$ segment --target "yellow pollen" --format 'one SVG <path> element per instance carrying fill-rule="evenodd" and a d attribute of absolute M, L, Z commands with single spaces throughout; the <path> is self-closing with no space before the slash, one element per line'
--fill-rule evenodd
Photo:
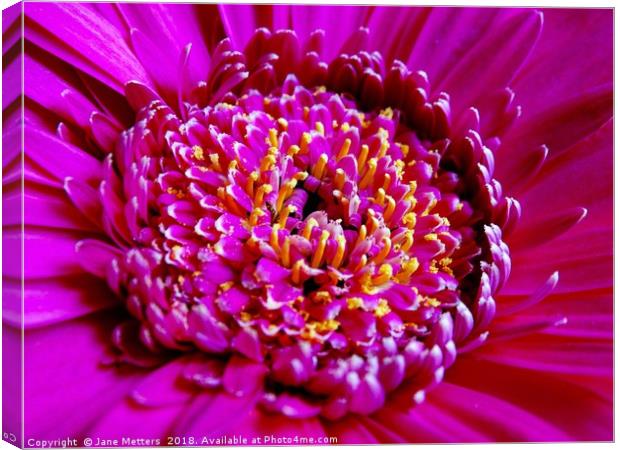
<path fill-rule="evenodd" d="M 329 292 L 324 290 L 322 290 L 314 293 L 312 297 L 312 300 L 319 303 L 328 303 L 332 301 L 332 300 L 331 296 Z"/>
<path fill-rule="evenodd" d="M 437 308 L 437 307 L 441 306 L 441 302 L 436 299 L 437 298 L 431 297 L 425 297 L 424 299 L 424 303 L 425 305 Z"/>
<path fill-rule="evenodd" d="M 315 122 L 315 128 L 318 133 L 323 136 L 325 135 L 325 131 L 324 124 L 321 122 Z"/>
<path fill-rule="evenodd" d="M 192 153 L 194 158 L 198 160 L 204 160 L 204 151 L 202 147 L 198 145 L 194 145 L 192 148 Z"/>
<path fill-rule="evenodd" d="M 427 241 L 433 241 L 438 239 L 438 235 L 435 233 L 430 233 L 426 235 L 425 234 L 424 239 Z"/>
<path fill-rule="evenodd" d="M 374 312 L 374 315 L 379 318 L 383 317 L 391 312 L 391 310 L 386 299 L 380 299 L 376 308 Z"/>
<path fill-rule="evenodd" d="M 401 250 L 404 252 L 408 252 L 412 245 L 414 241 L 413 232 L 412 230 L 407 230 L 405 233 L 403 240 L 404 241 L 400 243 Z"/>
<path fill-rule="evenodd" d="M 231 160 L 229 163 L 228 168 L 228 172 L 232 171 L 238 168 L 238 161 L 236 160 Z"/>
<path fill-rule="evenodd" d="M 348 131 L 350 128 L 350 124 L 346 122 L 345 122 L 341 124 L 340 129 L 344 132 Z"/>
<path fill-rule="evenodd" d="M 368 162 L 368 167 L 366 172 L 359 183 L 359 188 L 362 189 L 366 188 L 372 181 L 377 168 L 377 158 L 371 158 Z"/>
<path fill-rule="evenodd" d="M 310 240 L 311 235 L 312 231 L 313 228 L 319 225 L 317 221 L 313 218 L 309 218 L 306 222 L 302 235 L 305 239 Z"/>
<path fill-rule="evenodd" d="M 323 230 L 321 235 L 316 249 L 311 261 L 311 266 L 315 268 L 321 264 L 328 239 L 330 234 L 327 230 Z"/>
<path fill-rule="evenodd" d="M 395 161 L 394 162 L 394 167 L 395 165 L 397 179 L 402 180 L 404 172 L 405 163 L 401 160 L 397 160 Z"/>
<path fill-rule="evenodd" d="M 360 149 L 360 152 L 357 159 L 358 168 L 358 172 L 360 176 L 363 172 L 369 152 L 369 148 L 367 144 L 363 144 Z"/>
<path fill-rule="evenodd" d="M 419 263 L 418 258 L 414 257 L 401 264 L 400 269 L 398 273 L 395 277 L 398 282 L 402 284 L 406 284 L 413 273 L 415 273 L 419 267 Z"/>
<path fill-rule="evenodd" d="M 336 330 L 340 325 L 341 324 L 337 321 L 333 319 L 329 319 L 329 320 L 321 322 L 318 322 L 317 327 L 316 326 L 317 331 L 322 333 Z"/>
<path fill-rule="evenodd" d="M 409 145 L 405 144 L 400 144 L 400 147 L 404 157 L 408 156 L 410 149 Z"/>
<path fill-rule="evenodd" d="M 166 191 L 169 194 L 174 195 L 179 199 L 181 199 L 185 197 L 185 194 L 181 191 L 172 187 L 168 187 Z"/>
<path fill-rule="evenodd" d="M 347 299 L 347 305 L 348 309 L 358 309 L 363 307 L 364 305 L 362 298 L 358 297 L 352 297 Z"/>
<path fill-rule="evenodd" d="M 389 119 L 392 119 L 393 117 L 393 112 L 392 108 L 388 107 L 386 108 L 380 112 L 380 115 Z"/>
<path fill-rule="evenodd" d="M 411 229 L 415 228 L 415 227 L 417 220 L 416 215 L 414 212 L 410 212 L 406 214 L 405 214 L 402 220 L 403 222 L 407 227 L 407 228 Z"/>
<path fill-rule="evenodd" d="M 351 146 L 351 139 L 347 138 L 346 138 L 343 143 L 341 148 L 337 156 L 337 160 L 341 159 L 348 154 Z"/>
<path fill-rule="evenodd" d="M 235 283 L 233 281 L 229 281 L 219 285 L 221 292 L 225 292 L 229 290 L 233 287 Z"/>
<path fill-rule="evenodd" d="M 248 322 L 252 320 L 252 316 L 250 313 L 243 311 L 241 312 L 240 313 L 240 317 L 241 321 L 246 322 Z"/>
<path fill-rule="evenodd" d="M 222 169 L 219 162 L 219 155 L 215 153 L 211 153 L 213 154 L 209 154 L 209 157 L 212 167 L 219 172 L 222 172 Z"/>
<path fill-rule="evenodd" d="M 182 246 L 176 245 L 174 246 L 173 246 L 171 250 L 172 252 L 172 256 L 174 259 L 178 259 L 182 256 L 183 250 Z"/>
<path fill-rule="evenodd" d="M 393 272 L 392 266 L 388 264 L 382 264 L 379 269 L 378 274 L 372 278 L 372 282 L 375 286 L 379 286 L 384 284 L 388 282 L 392 278 Z"/>
<path fill-rule="evenodd" d="M 346 239 L 342 234 L 336 237 L 337 244 L 337 248 L 336 253 L 332 261 L 332 265 L 335 269 L 339 268 L 343 260 L 344 256 L 346 243 Z"/>
<path fill-rule="evenodd" d="M 308 119 L 310 110 L 309 107 L 305 106 L 304 105 L 303 112 L 304 120 L 306 120 Z"/>

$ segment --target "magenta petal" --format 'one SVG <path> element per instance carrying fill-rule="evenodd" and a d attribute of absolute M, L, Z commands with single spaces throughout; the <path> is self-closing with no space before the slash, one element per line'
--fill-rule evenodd
<path fill-rule="evenodd" d="M 228 363 L 225 370 L 223 378 L 223 385 L 227 392 L 238 397 L 245 396 L 256 392 L 262 389 L 263 378 L 267 371 L 266 367 L 260 363 L 253 362 L 245 358 L 237 356 L 233 356 Z"/>

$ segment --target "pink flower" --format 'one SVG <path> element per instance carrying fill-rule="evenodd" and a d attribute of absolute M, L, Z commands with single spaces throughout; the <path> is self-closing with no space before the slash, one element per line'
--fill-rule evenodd
<path fill-rule="evenodd" d="M 435 8 L 27 3 L 25 8 L 25 235 L 25 439 L 90 438 L 152 438 L 151 444 L 210 445 L 220 436 L 336 437 L 339 443 L 606 440 L 612 439 L 612 16 L 610 10 L 536 10 Z M 4 183 L 13 217 L 5 225 L 5 246 L 19 248 L 20 154 L 6 156 Z M 8 340 L 19 337 L 20 270 L 7 266 Z M 19 103 L 4 103 L 8 138 L 18 133 Z M 5 48 L 8 75 L 20 70 L 19 42 Z M 4 41 L 15 42 L 20 27 L 7 15 Z"/>

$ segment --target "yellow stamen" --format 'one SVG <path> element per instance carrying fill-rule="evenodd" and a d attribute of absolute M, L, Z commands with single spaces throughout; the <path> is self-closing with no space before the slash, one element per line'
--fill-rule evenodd
<path fill-rule="evenodd" d="M 308 146 L 312 140 L 312 137 L 310 133 L 306 132 L 303 132 L 305 133 L 302 133 L 300 145 L 301 154 L 307 154 L 309 150 Z"/>
<path fill-rule="evenodd" d="M 367 238 L 367 229 L 366 225 L 362 224 L 359 229 L 358 232 L 358 236 L 356 241 L 354 247 L 356 247 Z"/>
<path fill-rule="evenodd" d="M 301 280 L 301 268 L 303 264 L 303 260 L 299 258 L 294 264 L 291 273 L 291 278 L 294 284 L 299 284 Z"/>
<path fill-rule="evenodd" d="M 387 198 L 387 205 L 384 211 L 383 215 L 384 219 L 386 222 L 390 219 L 394 212 L 396 204 L 394 198 L 388 195 Z"/>
<path fill-rule="evenodd" d="M 348 154 L 351 146 L 351 139 L 347 138 L 346 138 L 343 143 L 341 148 L 338 154 L 336 159 L 339 160 Z"/>
<path fill-rule="evenodd" d="M 280 228 L 279 224 L 274 224 L 272 228 L 271 236 L 270 239 L 270 243 L 273 249 L 277 251 L 278 252 L 280 252 L 279 238 L 279 234 L 278 233 Z"/>
<path fill-rule="evenodd" d="M 321 122 L 316 122 L 315 124 L 315 128 L 317 132 L 323 136 L 325 135 L 325 133 L 324 124 Z"/>
<path fill-rule="evenodd" d="M 361 147 L 360 152 L 357 159 L 358 169 L 358 173 L 361 175 L 363 172 L 369 152 L 369 148 L 367 144 L 363 144 Z"/>
<path fill-rule="evenodd" d="M 368 260 L 367 256 L 366 255 L 362 255 L 362 256 L 360 259 L 360 260 L 353 270 L 353 272 L 357 272 L 367 264 Z"/>
<path fill-rule="evenodd" d="M 289 267 L 290 263 L 290 238 L 287 236 L 284 240 L 284 242 L 282 246 L 281 255 L 281 260 L 284 267 Z"/>
<path fill-rule="evenodd" d="M 382 247 L 378 254 L 373 258 L 372 262 L 378 264 L 384 261 L 386 257 L 387 257 L 391 250 L 392 244 L 391 239 L 388 237 L 383 237 L 381 241 L 382 245 Z"/>
<path fill-rule="evenodd" d="M 273 187 L 269 184 L 265 184 L 267 185 L 262 185 L 257 189 L 256 196 L 254 200 L 254 203 L 256 207 L 261 207 L 263 204 L 265 195 L 271 193 L 273 189 Z"/>
<path fill-rule="evenodd" d="M 260 175 L 258 171 L 254 171 L 249 174 L 246 184 L 246 193 L 251 197 L 255 196 L 254 195 L 254 183 L 258 180 L 259 176 Z"/>
<path fill-rule="evenodd" d="M 248 224 L 252 227 L 256 225 L 258 221 L 258 218 L 262 216 L 264 213 L 261 209 L 257 208 L 254 208 L 248 220 Z"/>
<path fill-rule="evenodd" d="M 277 121 L 280 126 L 281 126 L 283 130 L 287 130 L 288 128 L 288 122 L 287 120 L 283 118 L 279 118 Z"/>
<path fill-rule="evenodd" d="M 377 159 L 381 159 L 382 158 L 386 155 L 387 151 L 388 150 L 390 145 L 388 141 L 383 139 L 380 147 L 376 156 Z"/>
<path fill-rule="evenodd" d="M 391 175 L 387 173 L 385 175 L 384 173 L 384 178 L 383 189 L 386 191 L 388 191 L 391 183 Z"/>
<path fill-rule="evenodd" d="M 289 198 L 293 191 L 293 190 L 297 184 L 297 179 L 293 179 L 286 182 L 282 188 L 280 189 L 276 203 L 276 211 L 281 211 L 284 201 Z"/>
<path fill-rule="evenodd" d="M 420 265 L 418 259 L 414 257 L 402 263 L 399 271 L 395 278 L 396 278 L 399 283 L 403 284 L 407 284 L 412 274 L 416 272 Z"/>
<path fill-rule="evenodd" d="M 334 182 L 334 186 L 338 189 L 340 190 L 343 188 L 345 181 L 345 174 L 344 170 L 339 168 L 336 171 Z"/>
<path fill-rule="evenodd" d="M 417 221 L 416 215 L 414 212 L 410 212 L 406 214 L 405 214 L 402 220 L 403 224 L 408 228 L 410 229 L 414 229 Z"/>
<path fill-rule="evenodd" d="M 303 181 L 308 177 L 308 173 L 305 171 L 299 171 L 301 172 L 297 172 L 293 177 L 295 180 L 299 181 Z"/>
<path fill-rule="evenodd" d="M 315 165 L 312 173 L 315 178 L 320 179 L 322 178 L 324 173 L 325 167 L 328 161 L 328 155 L 324 153 L 322 153 L 319 158 L 319 159 Z"/>
<path fill-rule="evenodd" d="M 323 230 L 319 239 L 317 247 L 311 261 L 311 266 L 315 268 L 321 264 L 328 239 L 330 234 L 327 230 Z"/>
<path fill-rule="evenodd" d="M 414 241 L 413 235 L 413 231 L 408 229 L 405 233 L 404 240 L 405 241 L 400 244 L 402 252 L 408 252 L 412 245 Z"/>
<path fill-rule="evenodd" d="M 309 218 L 306 222 L 302 235 L 305 239 L 310 240 L 311 234 L 314 227 L 319 225 L 317 221 L 313 218 Z"/>
<path fill-rule="evenodd" d="M 295 145 L 291 145 L 288 150 L 287 153 L 289 156 L 294 156 L 298 153 L 299 153 L 301 149 L 300 148 L 299 146 L 294 144 Z"/>
<path fill-rule="evenodd" d="M 332 261 L 332 265 L 335 269 L 339 268 L 343 260 L 344 256 L 346 243 L 346 239 L 343 235 L 339 235 L 336 239 L 338 245 L 336 252 Z"/>
<path fill-rule="evenodd" d="M 275 165 L 276 161 L 276 157 L 272 154 L 269 154 L 265 156 L 261 162 L 260 170 L 261 172 L 265 172 L 269 170 Z"/>
<path fill-rule="evenodd" d="M 362 189 L 366 188 L 372 181 L 377 168 L 377 158 L 371 158 L 368 162 L 368 167 L 366 172 L 359 183 L 359 188 Z"/>
<path fill-rule="evenodd" d="M 372 282 L 375 286 L 379 286 L 384 284 L 390 280 L 393 274 L 393 270 L 391 265 L 387 264 L 382 264 L 379 269 L 378 274 L 372 278 Z"/>
<path fill-rule="evenodd" d="M 290 214 L 291 213 L 296 211 L 296 207 L 289 205 L 285 206 L 280 213 L 279 222 L 279 224 L 281 228 L 285 228 L 286 222 Z"/>
<path fill-rule="evenodd" d="M 385 205 L 384 204 L 385 198 L 385 193 L 386 195 L 384 188 L 379 188 L 375 197 L 375 203 L 376 203 L 381 206 Z"/>
<path fill-rule="evenodd" d="M 269 131 L 268 143 L 273 147 L 278 147 L 278 133 L 276 129 L 272 128 Z"/>

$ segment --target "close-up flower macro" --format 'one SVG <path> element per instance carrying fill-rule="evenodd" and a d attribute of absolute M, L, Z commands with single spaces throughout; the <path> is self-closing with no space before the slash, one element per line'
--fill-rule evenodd
<path fill-rule="evenodd" d="M 3 432 L 11 431 L 24 447 L 169 445 L 434 443 L 612 441 L 613 434 L 613 9 L 543 8 L 24 2 L 3 11 L 3 355 L 4 367 Z"/>

